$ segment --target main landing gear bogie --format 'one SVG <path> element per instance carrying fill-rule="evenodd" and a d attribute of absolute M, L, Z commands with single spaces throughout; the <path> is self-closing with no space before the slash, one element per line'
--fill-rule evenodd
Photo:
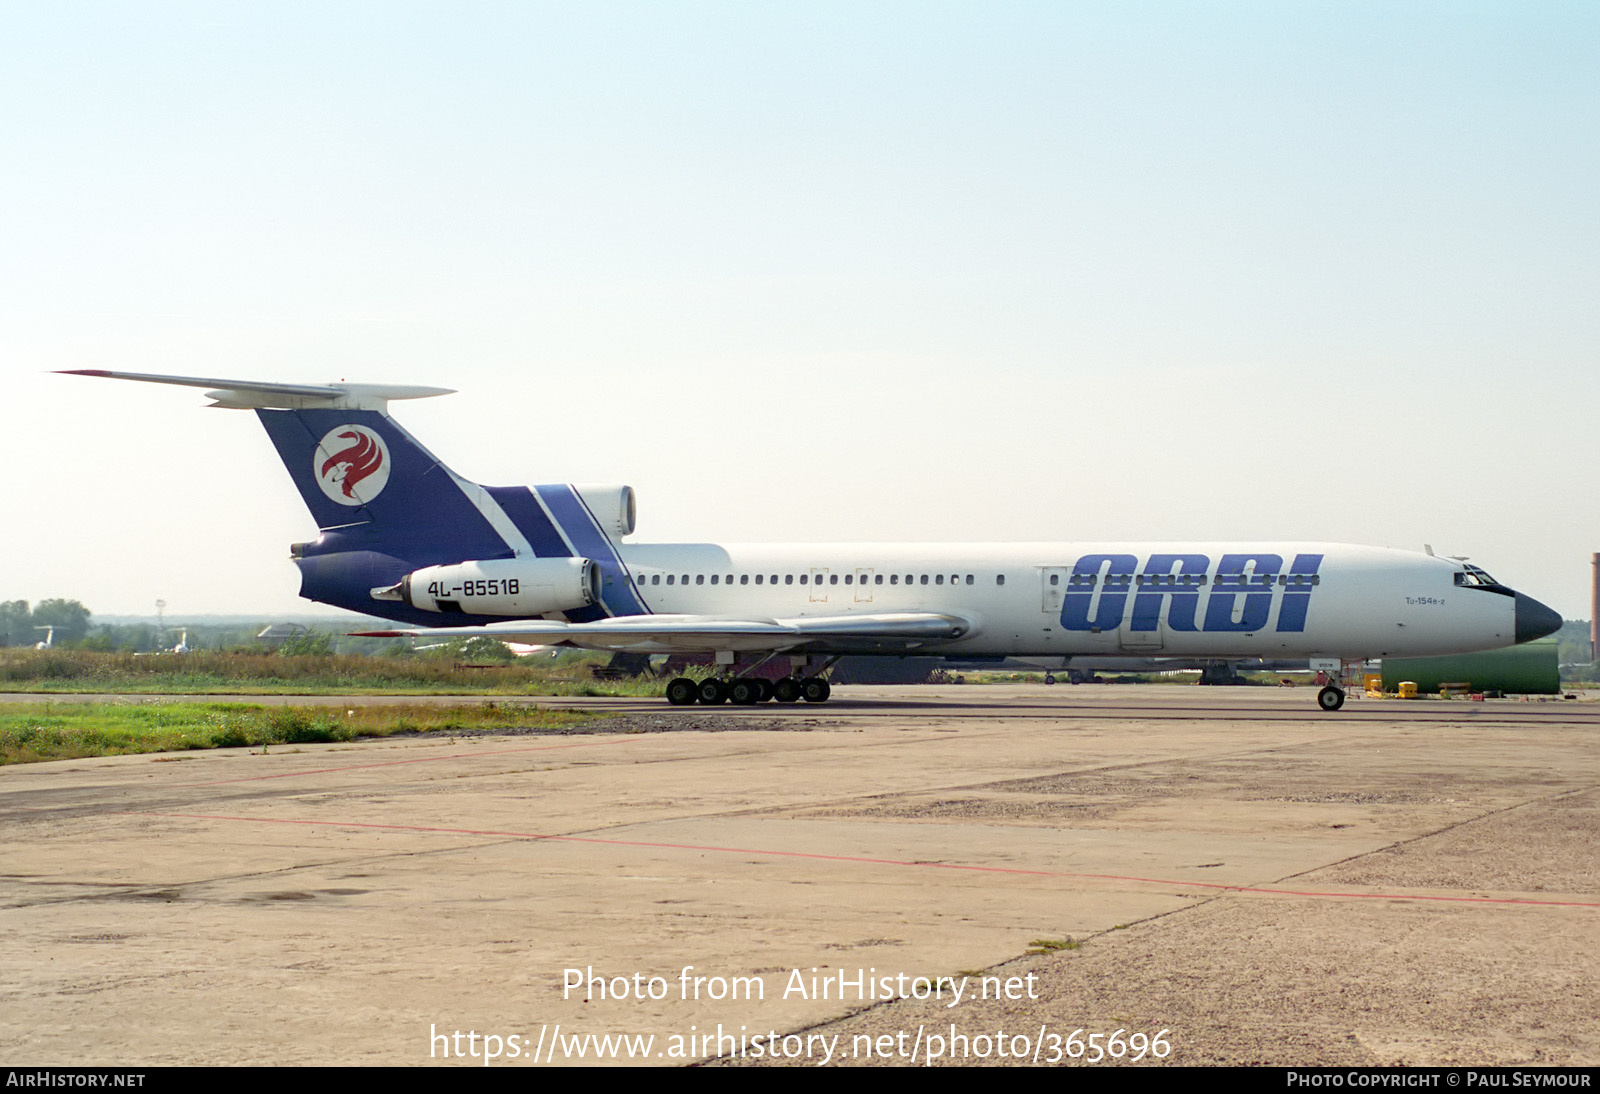
<path fill-rule="evenodd" d="M 676 706 L 685 706 L 694 704 L 717 705 L 727 702 L 737 705 L 754 705 L 773 700 L 787 704 L 803 700 L 809 703 L 825 703 L 831 695 L 831 686 L 823 676 L 801 678 L 790 676 L 774 682 L 760 677 L 710 678 L 698 681 L 685 677 L 674 678 L 666 687 L 666 696 L 669 703 Z"/>

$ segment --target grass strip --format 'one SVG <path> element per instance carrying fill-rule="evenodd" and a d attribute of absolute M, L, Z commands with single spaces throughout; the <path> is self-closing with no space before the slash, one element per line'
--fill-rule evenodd
<path fill-rule="evenodd" d="M 465 665 L 444 657 L 378 657 L 344 654 L 284 656 L 266 651 L 197 651 L 182 655 L 140 655 L 77 650 L 0 648 L 0 691 L 40 693 L 109 692 L 143 694 L 461 694 L 653 697 L 663 695 L 666 681 L 655 678 L 596 680 L 592 669 L 605 661 L 604 655 L 584 654 L 529 658 L 503 664 Z"/>
<path fill-rule="evenodd" d="M 543 710 L 528 704 L 471 703 L 458 705 L 306 706 L 211 702 L 45 702 L 0 705 L 0 764 L 154 752 L 332 742 L 412 732 L 443 732 L 468 730 L 575 731 L 605 715 Z"/>

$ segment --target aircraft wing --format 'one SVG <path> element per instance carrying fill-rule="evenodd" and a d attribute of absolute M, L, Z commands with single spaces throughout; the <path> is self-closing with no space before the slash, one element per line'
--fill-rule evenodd
<path fill-rule="evenodd" d="M 529 620 L 474 626 L 352 632 L 359 637 L 485 637 L 587 649 L 649 653 L 700 653 L 722 651 L 798 653 L 864 653 L 907 652 L 965 637 L 973 632 L 975 624 L 959 615 L 924 612 L 795 617 L 787 619 L 735 618 L 692 615 L 653 615 L 623 616 L 587 623 Z"/>

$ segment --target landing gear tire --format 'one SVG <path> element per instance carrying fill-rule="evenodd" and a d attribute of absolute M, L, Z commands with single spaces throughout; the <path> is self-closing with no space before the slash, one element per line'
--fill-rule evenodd
<path fill-rule="evenodd" d="M 667 686 L 666 691 L 667 700 L 671 705 L 680 706 L 692 705 L 698 698 L 698 686 L 696 682 L 686 677 L 674 678 Z"/>
<path fill-rule="evenodd" d="M 761 695 L 761 689 L 760 682 L 754 679 L 741 677 L 732 681 L 728 688 L 728 699 L 735 705 L 754 705 L 760 701 Z"/>
<path fill-rule="evenodd" d="M 1044 677 L 1044 684 L 1049 685 L 1054 685 L 1057 681 L 1054 675 L 1047 672 Z"/>
<path fill-rule="evenodd" d="M 719 705 L 728 699 L 728 690 L 720 679 L 710 678 L 701 682 L 698 689 L 699 701 L 705 705 Z"/>
<path fill-rule="evenodd" d="M 801 696 L 807 703 L 825 703 L 831 695 L 831 688 L 826 678 L 815 676 L 804 679 L 801 684 Z"/>
<path fill-rule="evenodd" d="M 1317 699 L 1322 710 L 1331 712 L 1339 710 L 1342 706 L 1346 697 L 1345 693 L 1342 689 L 1330 685 L 1324 687 L 1319 691 Z"/>
<path fill-rule="evenodd" d="M 773 687 L 774 697 L 780 703 L 791 704 L 799 701 L 802 696 L 801 682 L 793 676 L 780 679 Z"/>
<path fill-rule="evenodd" d="M 772 681 L 765 678 L 757 678 L 756 683 L 758 684 L 760 693 L 757 702 L 760 703 L 768 702 L 774 698 L 775 690 Z"/>

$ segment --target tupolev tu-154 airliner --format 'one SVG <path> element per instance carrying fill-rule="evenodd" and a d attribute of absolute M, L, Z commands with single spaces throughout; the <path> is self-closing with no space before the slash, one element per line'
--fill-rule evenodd
<path fill-rule="evenodd" d="M 621 485 L 480 486 L 451 471 L 388 415 L 389 401 L 449 394 L 451 389 L 345 383 L 308 385 L 72 369 L 70 374 L 201 387 L 217 407 L 255 410 L 321 531 L 317 538 L 291 546 L 305 598 L 406 624 L 370 635 L 481 636 L 595 650 L 713 655 L 719 671 L 707 680 L 673 679 L 666 690 L 672 704 L 826 701 L 829 667 L 843 655 L 1058 656 L 1123 653 L 1171 657 L 1360 659 L 1484 651 L 1540 638 L 1561 628 L 1559 614 L 1470 564 L 1425 553 L 1309 541 L 833 544 L 628 544 L 635 525 L 635 492 Z M 788 658 L 790 674 L 774 683 L 750 674 L 775 658 Z M 1322 709 L 1338 710 L 1346 694 L 1334 683 L 1318 692 Z"/>

